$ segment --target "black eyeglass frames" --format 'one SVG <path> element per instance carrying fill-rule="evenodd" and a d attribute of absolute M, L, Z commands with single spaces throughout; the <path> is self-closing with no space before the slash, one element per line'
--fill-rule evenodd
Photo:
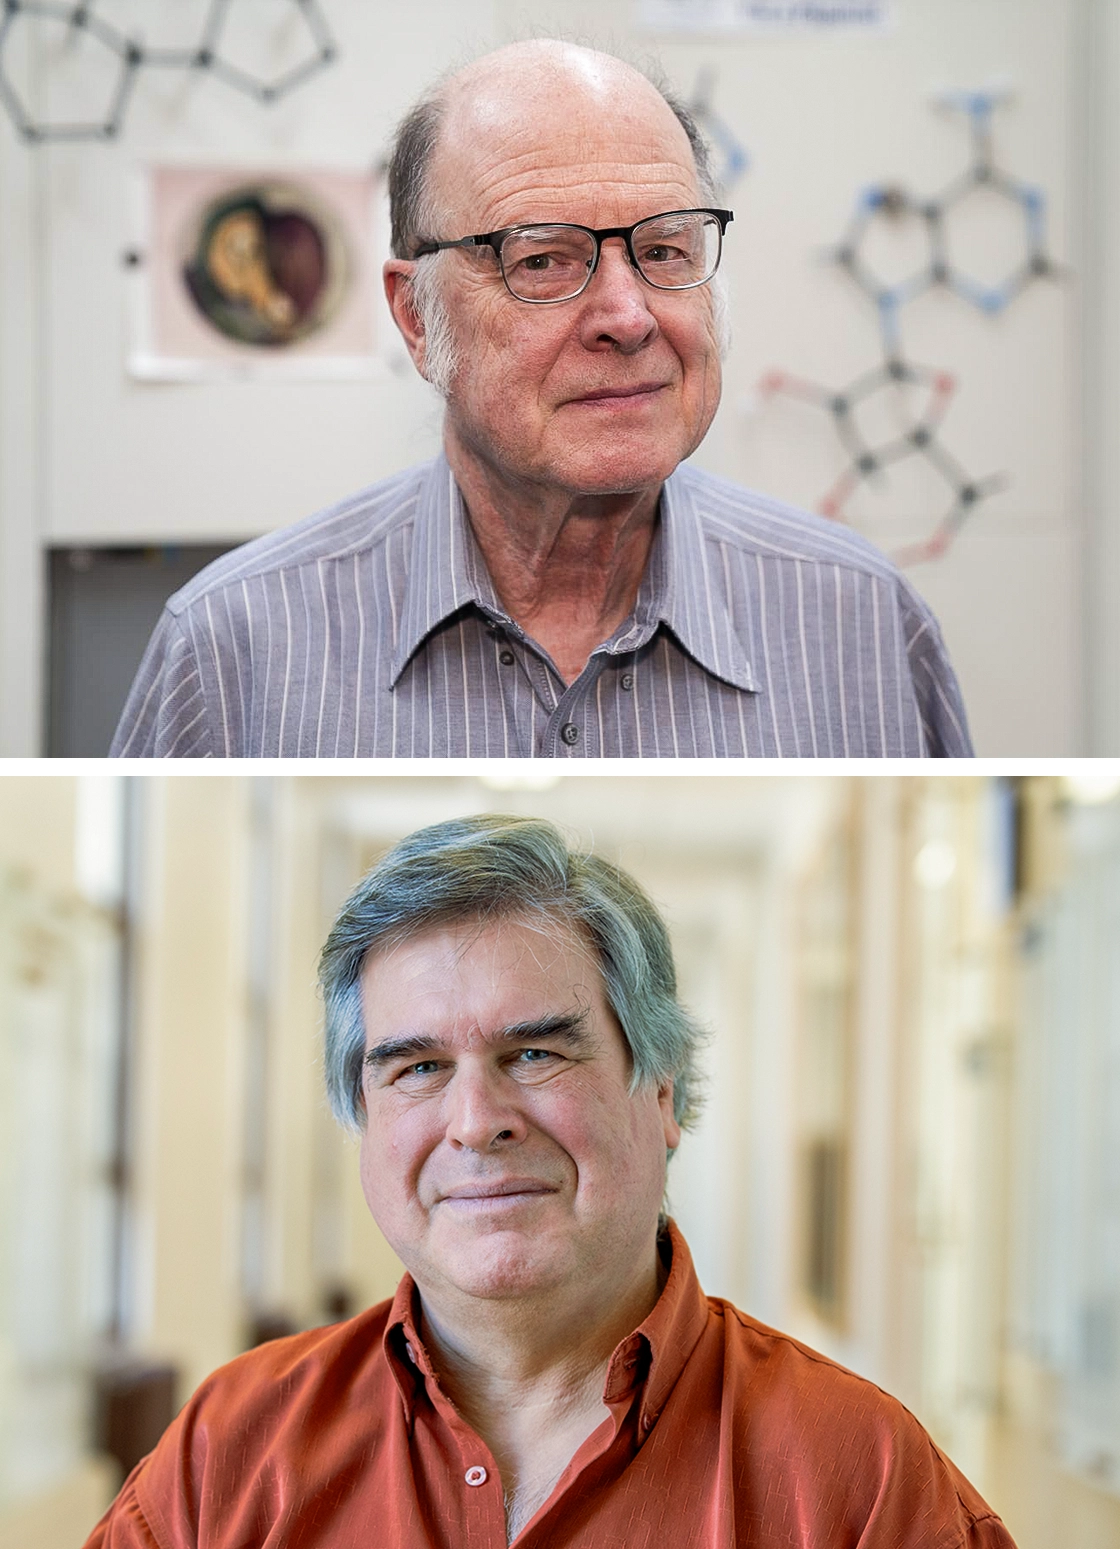
<path fill-rule="evenodd" d="M 587 287 L 598 265 L 602 242 L 613 237 L 624 241 L 630 263 L 646 282 L 658 289 L 684 290 L 709 282 L 719 266 L 724 230 L 733 217 L 731 210 L 691 209 L 667 212 L 644 219 L 629 227 L 594 229 L 567 223 L 523 225 L 448 241 L 424 241 L 415 248 L 414 259 L 446 249 L 490 247 L 496 254 L 506 287 L 516 299 L 544 305 L 576 298 Z"/>

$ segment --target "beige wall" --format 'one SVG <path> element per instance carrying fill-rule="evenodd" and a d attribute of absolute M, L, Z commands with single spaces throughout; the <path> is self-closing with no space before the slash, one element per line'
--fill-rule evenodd
<path fill-rule="evenodd" d="M 19 873 L 34 894 L 72 904 L 76 890 L 75 863 L 75 834 L 78 788 L 72 778 L 38 779 L 0 776 L 0 871 Z M 117 1485 L 113 1466 L 93 1459 L 41 1498 L 27 1500 L 0 1512 L 0 1543 L 7 1549 L 70 1549 L 98 1516 Z"/>
<path fill-rule="evenodd" d="M 1019 1356 L 1007 1359 L 1004 1377 L 1004 1412 L 993 1434 L 988 1499 L 1015 1534 L 1018 1549 L 1059 1549 L 1066 1544 L 1077 1549 L 1115 1549 L 1120 1543 L 1120 1499 L 1063 1469 L 1055 1460 L 1053 1430 L 1057 1395 L 1051 1378 L 1029 1359 Z"/>
<path fill-rule="evenodd" d="M 75 887 L 74 868 L 76 800 L 75 781 L 69 778 L 0 777 L 0 865 L 27 873 L 37 885 L 56 893 L 69 894 Z"/>
<path fill-rule="evenodd" d="M 138 1283 L 134 1336 L 146 1350 L 180 1363 L 187 1392 L 237 1348 L 241 1338 L 238 1266 L 238 1212 L 242 1106 L 248 1073 L 243 1067 L 242 1038 L 245 1017 L 246 859 L 246 789 L 243 780 L 224 779 L 147 781 L 144 791 L 145 858 L 137 928 L 138 976 L 137 1177 Z"/>

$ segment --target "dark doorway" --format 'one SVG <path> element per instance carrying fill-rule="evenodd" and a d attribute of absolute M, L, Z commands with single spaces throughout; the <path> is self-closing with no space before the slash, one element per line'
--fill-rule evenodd
<path fill-rule="evenodd" d="M 152 547 L 56 548 L 49 553 L 49 632 L 47 756 L 53 757 L 105 757 L 141 656 L 167 598 L 210 562 L 236 546 L 234 541 L 219 544 Z"/>

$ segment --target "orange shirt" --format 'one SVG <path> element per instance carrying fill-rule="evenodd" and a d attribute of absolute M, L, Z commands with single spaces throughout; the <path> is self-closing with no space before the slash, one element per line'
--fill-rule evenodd
<path fill-rule="evenodd" d="M 672 1268 L 650 1317 L 613 1351 L 603 1395 L 611 1414 L 580 1447 L 547 1500 L 516 1540 L 518 1549 L 734 1549 L 1015 1549 L 1005 1528 L 904 1407 L 870 1383 L 700 1290 L 684 1239 L 671 1225 Z M 344 1323 L 268 1343 L 238 1358 L 206 1379 L 149 1457 L 136 1466 L 85 1549 L 506 1549 L 502 1485 L 493 1457 L 442 1392 L 417 1332 L 416 1288 L 407 1275 L 393 1298 Z"/>

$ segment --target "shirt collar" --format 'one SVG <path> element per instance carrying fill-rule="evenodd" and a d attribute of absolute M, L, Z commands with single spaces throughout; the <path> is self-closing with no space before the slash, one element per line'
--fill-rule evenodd
<path fill-rule="evenodd" d="M 610 1361 L 603 1396 L 607 1405 L 630 1399 L 637 1385 L 642 1385 L 639 1429 L 642 1440 L 652 1427 L 707 1325 L 708 1304 L 699 1284 L 687 1245 L 675 1222 L 669 1221 L 662 1245 L 669 1258 L 669 1276 L 654 1307 L 642 1324 L 615 1348 Z"/>
<path fill-rule="evenodd" d="M 603 1395 L 604 1402 L 611 1407 L 632 1402 L 636 1388 L 642 1388 L 639 1432 L 643 1440 L 656 1420 L 706 1326 L 708 1310 L 685 1240 L 672 1220 L 661 1243 L 669 1261 L 668 1276 L 656 1304 L 642 1324 L 615 1348 L 608 1366 Z M 410 1414 L 418 1391 L 426 1385 L 433 1401 L 440 1384 L 418 1331 L 419 1292 L 411 1276 L 406 1273 L 397 1288 L 383 1338 L 387 1360 Z"/>
<path fill-rule="evenodd" d="M 751 665 L 734 627 L 722 584 L 717 584 L 711 568 L 713 563 L 689 481 L 677 471 L 662 487 L 660 518 L 633 612 L 606 645 L 609 655 L 627 654 L 645 644 L 662 623 L 672 631 L 684 649 L 710 673 L 745 691 L 758 691 Z M 446 457 L 441 454 L 432 464 L 422 486 L 412 534 L 409 567 L 397 640 L 391 663 L 391 685 L 395 685 L 414 653 L 432 632 L 462 608 L 474 604 L 495 624 L 519 634 L 520 630 L 501 606 Z"/>
<path fill-rule="evenodd" d="M 417 1393 L 428 1382 L 438 1389 L 438 1378 L 417 1330 L 419 1319 L 419 1291 L 410 1274 L 406 1272 L 399 1284 L 391 1305 L 389 1318 L 383 1336 L 383 1346 L 390 1369 L 410 1413 Z"/>
<path fill-rule="evenodd" d="M 494 623 L 513 629 L 513 622 L 501 607 L 446 457 L 442 453 L 431 465 L 421 487 L 416 517 L 412 531 L 409 565 L 396 644 L 391 663 L 391 687 L 395 685 L 413 655 L 427 637 L 455 613 L 475 603 Z"/>
<path fill-rule="evenodd" d="M 687 652 L 713 675 L 746 692 L 759 691 L 749 658 L 737 633 L 728 603 L 726 584 L 713 573 L 716 556 L 709 546 L 694 494 L 694 485 L 680 468 L 668 478 L 662 489 L 659 536 L 663 550 L 662 592 L 658 617 L 674 634 Z"/>

